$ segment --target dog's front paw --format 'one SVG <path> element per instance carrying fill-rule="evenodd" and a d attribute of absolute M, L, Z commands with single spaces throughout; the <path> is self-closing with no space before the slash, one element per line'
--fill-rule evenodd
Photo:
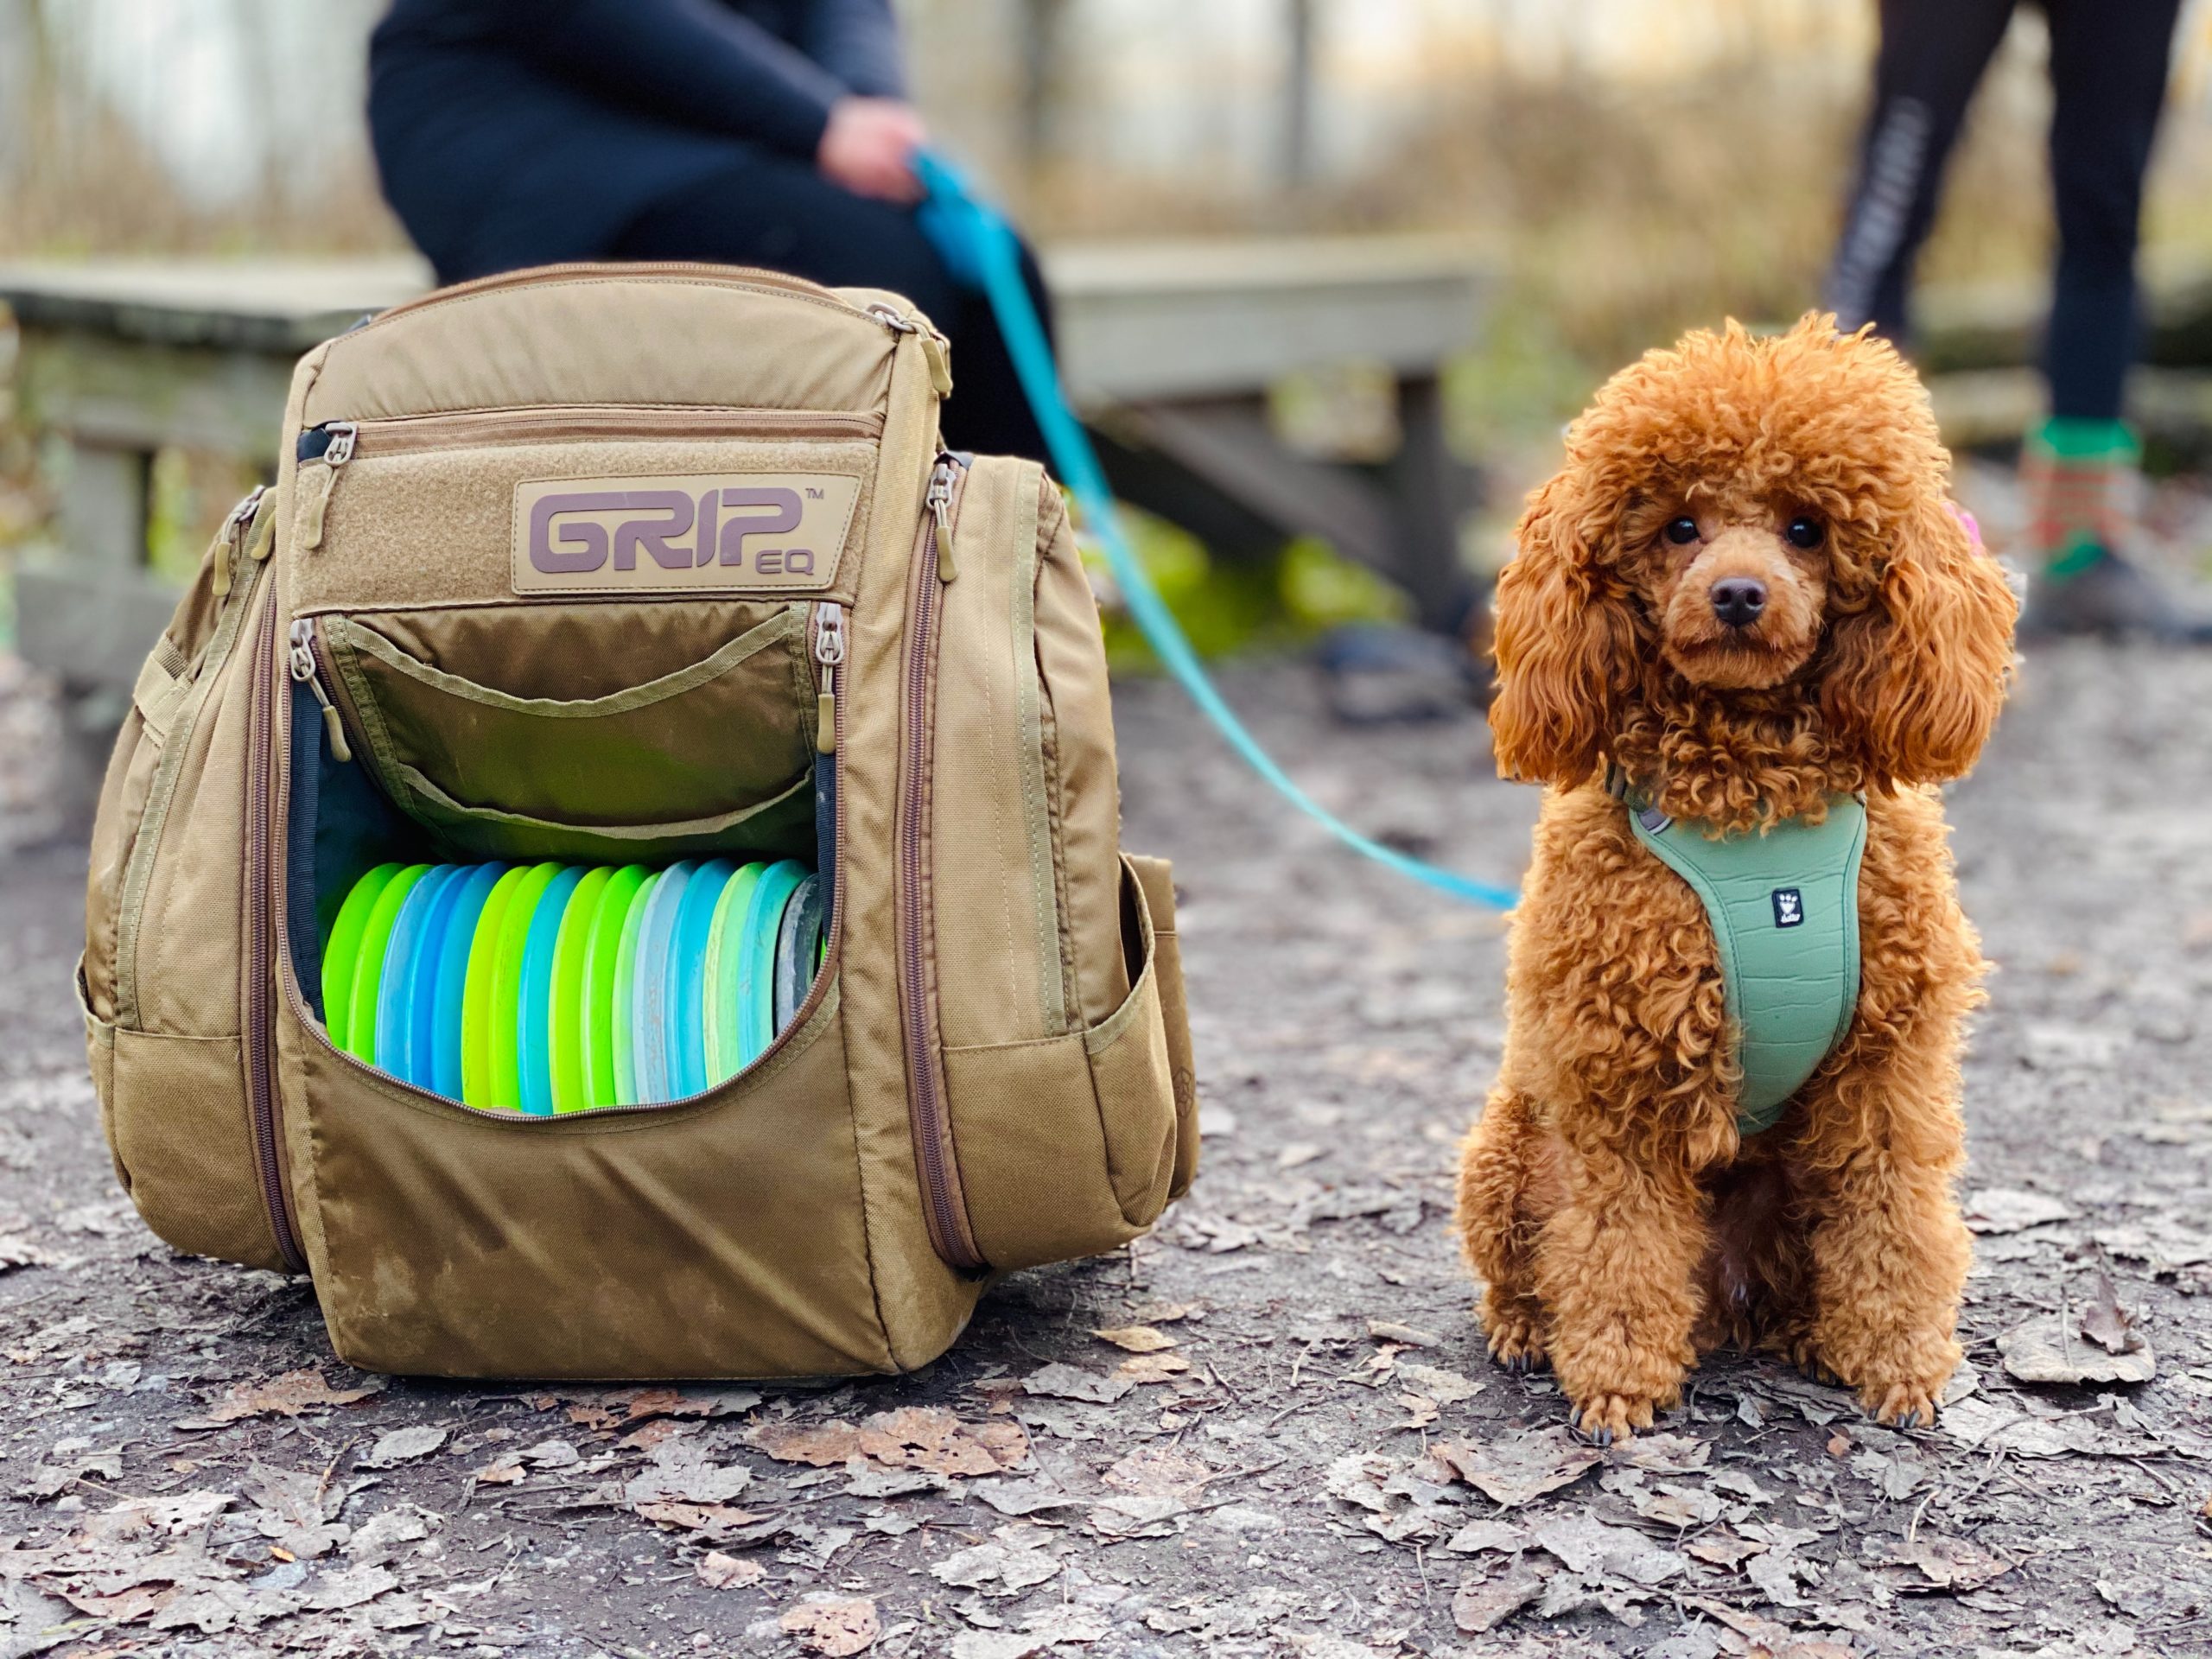
<path fill-rule="evenodd" d="M 1478 1309 L 1478 1319 L 1486 1334 L 1490 1356 L 1499 1366 L 1518 1376 L 1541 1370 L 1547 1358 L 1543 1317 L 1541 1305 L 1529 1297 L 1501 1292 L 1493 1287 L 1485 1290 Z"/>
<path fill-rule="evenodd" d="M 1937 1415 L 1936 1399 L 1946 1379 L 1938 1379 L 1931 1384 L 1916 1382 L 1869 1382 L 1858 1389 L 1859 1400 L 1866 1412 L 1881 1425 L 1899 1428 L 1933 1427 Z"/>
<path fill-rule="evenodd" d="M 1800 1373 L 1809 1380 L 1826 1386 L 1842 1386 L 1842 1379 L 1827 1363 L 1816 1339 L 1808 1334 L 1797 1336 L 1788 1342 L 1785 1351 L 1789 1362 Z"/>
<path fill-rule="evenodd" d="M 1575 1427 L 1600 1446 L 1631 1438 L 1637 1430 L 1649 1430 L 1653 1426 L 1656 1413 L 1663 1402 L 1651 1397 L 1598 1392 L 1573 1402 Z"/>

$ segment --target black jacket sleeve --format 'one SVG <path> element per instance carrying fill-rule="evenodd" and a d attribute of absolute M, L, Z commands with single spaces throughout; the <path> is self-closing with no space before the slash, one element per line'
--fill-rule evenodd
<path fill-rule="evenodd" d="M 849 89 L 834 70 L 748 18 L 708 0 L 447 0 L 448 4 L 480 13 L 479 22 L 513 49 L 571 78 L 606 89 L 641 108 L 758 141 L 795 155 L 812 156 L 827 123 L 830 105 Z M 834 0 L 831 8 L 868 9 L 868 0 Z"/>
<path fill-rule="evenodd" d="M 803 41 L 808 55 L 828 70 L 851 92 L 866 96 L 901 99 L 906 96 L 898 26 L 888 0 L 812 0 L 805 5 Z"/>

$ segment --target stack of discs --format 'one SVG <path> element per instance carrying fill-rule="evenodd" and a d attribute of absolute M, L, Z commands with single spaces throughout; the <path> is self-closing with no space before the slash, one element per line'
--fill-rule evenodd
<path fill-rule="evenodd" d="M 322 988 L 327 1026 L 336 1046 L 411 1084 L 469 1104 L 538 1115 L 681 1100 L 723 1081 L 760 1056 L 797 1014 L 825 953 L 819 880 L 797 861 L 742 864 L 718 858 L 677 862 L 666 868 L 385 864 L 368 871 L 346 894 L 323 951 Z"/>

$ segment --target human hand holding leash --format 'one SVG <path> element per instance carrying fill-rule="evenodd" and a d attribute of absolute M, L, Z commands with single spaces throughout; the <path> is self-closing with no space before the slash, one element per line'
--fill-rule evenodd
<path fill-rule="evenodd" d="M 926 139 L 925 128 L 915 109 L 899 99 L 849 95 L 831 106 L 830 119 L 817 149 L 817 166 L 827 178 L 855 194 L 904 205 L 919 200 L 924 192 L 913 167 L 914 156 Z"/>

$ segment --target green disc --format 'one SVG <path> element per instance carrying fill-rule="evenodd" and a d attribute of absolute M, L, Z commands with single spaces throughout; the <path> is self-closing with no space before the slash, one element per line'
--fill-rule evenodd
<path fill-rule="evenodd" d="M 463 998 L 461 1042 L 462 1099 L 467 1104 L 482 1107 L 494 1104 L 492 1071 L 493 1031 L 497 1021 L 494 997 L 498 950 L 506 912 L 516 891 L 531 872 L 527 867 L 516 867 L 499 876 L 479 914 L 470 949 Z"/>
<path fill-rule="evenodd" d="M 640 1103 L 634 1047 L 633 993 L 638 966 L 638 947 L 645 909 L 659 882 L 662 872 L 650 872 L 634 893 L 625 917 L 617 950 L 615 976 L 611 1007 L 613 1078 L 617 1104 L 633 1105 Z"/>
<path fill-rule="evenodd" d="M 709 1087 L 732 1076 L 741 1065 L 741 1022 L 737 1016 L 736 982 L 741 954 L 734 946 L 741 932 L 753 889 L 766 866 L 757 861 L 742 865 L 724 887 L 717 904 L 709 934 L 703 980 L 705 1050 Z"/>
<path fill-rule="evenodd" d="M 531 929 L 539 901 L 563 867 L 549 861 L 524 869 L 503 917 L 495 950 L 490 1005 L 490 1104 L 520 1110 L 523 1103 L 519 1047 L 524 962 Z"/>
<path fill-rule="evenodd" d="M 406 897 L 431 867 L 428 863 L 405 866 L 384 884 L 361 931 L 359 950 L 349 985 L 346 1052 L 372 1065 L 377 1059 L 378 1012 L 385 962 L 395 920 Z"/>
<path fill-rule="evenodd" d="M 627 914 L 649 874 L 643 866 L 631 865 L 610 871 L 593 911 L 587 937 L 581 999 L 581 1041 L 580 1073 L 586 1106 L 617 1105 L 613 1042 L 615 998 L 620 953 Z M 556 1110 L 568 1109 L 556 1100 Z"/>
<path fill-rule="evenodd" d="M 372 868 L 357 881 L 342 903 L 323 953 L 321 979 L 325 1021 L 332 1043 L 341 1049 L 346 1048 L 349 1027 L 351 985 L 365 925 L 384 887 L 404 868 L 394 861 Z"/>
<path fill-rule="evenodd" d="M 600 899 L 614 872 L 610 866 L 588 868 L 573 889 L 563 913 L 554 950 L 548 1020 L 552 1104 L 555 1112 L 577 1111 L 590 1103 L 584 1073 L 583 1029 L 587 1018 L 587 954 Z"/>

